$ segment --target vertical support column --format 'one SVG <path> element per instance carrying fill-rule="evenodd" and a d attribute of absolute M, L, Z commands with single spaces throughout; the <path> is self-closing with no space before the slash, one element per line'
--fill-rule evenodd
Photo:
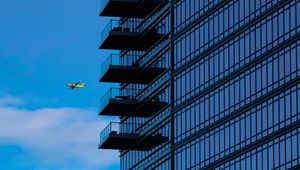
<path fill-rule="evenodd" d="M 174 33 L 174 5 L 173 0 L 169 0 L 170 6 L 170 41 L 170 76 L 170 113 L 171 111 L 170 118 L 171 124 L 170 126 L 171 130 L 170 139 L 171 149 L 170 153 L 171 165 L 171 169 L 174 170 L 175 168 L 175 152 L 173 146 L 174 148 L 175 128 L 175 113 L 173 112 L 174 108 L 175 95 L 174 80 L 174 75 L 173 77 L 174 69 L 175 58 L 174 53 L 174 39 L 173 41 Z"/>

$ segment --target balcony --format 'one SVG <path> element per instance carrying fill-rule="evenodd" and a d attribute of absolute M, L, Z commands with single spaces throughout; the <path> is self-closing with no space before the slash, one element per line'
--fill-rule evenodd
<path fill-rule="evenodd" d="M 99 149 L 107 149 L 128 150 L 147 151 L 159 145 L 168 141 L 168 137 L 165 137 L 161 135 L 152 135 L 150 136 L 140 135 L 136 133 L 135 134 L 135 130 L 138 126 L 138 124 L 118 123 L 112 122 L 107 126 L 106 126 L 102 132 L 100 134 L 100 142 L 98 146 Z M 145 139 L 142 141 L 141 143 L 141 139 Z"/>
<path fill-rule="evenodd" d="M 129 50 L 127 49 L 138 51 L 145 51 L 152 47 L 153 45 L 164 37 L 164 34 L 161 34 L 157 33 L 156 29 L 150 29 L 146 34 L 142 33 L 139 32 L 134 29 L 138 24 L 137 22 L 129 21 L 128 20 L 126 24 L 121 25 L 119 20 L 111 20 L 102 32 L 101 35 L 102 40 L 99 47 L 101 49 L 125 50 Z"/>
<path fill-rule="evenodd" d="M 162 3 L 168 2 L 164 0 L 101 0 L 101 11 L 99 15 L 102 16 L 123 17 L 144 18 L 148 16 L 152 11 L 157 10 L 156 8 L 160 6 L 161 2 Z"/>
<path fill-rule="evenodd" d="M 108 90 L 108 92 L 102 97 L 101 101 L 101 105 L 100 108 L 99 115 L 114 116 L 120 116 L 141 117 L 149 117 L 161 110 L 169 104 L 167 102 L 163 102 L 158 99 L 146 100 L 140 101 L 136 99 L 129 95 L 125 95 L 125 92 L 131 94 L 133 94 L 137 92 L 137 90 L 130 89 L 122 90 L 122 93 L 120 89 L 116 88 L 112 88 Z"/>
<path fill-rule="evenodd" d="M 129 82 L 135 84 L 148 84 L 158 77 L 164 72 L 168 69 L 164 68 L 152 67 L 141 67 L 137 65 L 127 65 L 127 66 L 121 63 L 119 54 L 111 54 L 106 61 L 102 64 L 101 69 L 101 73 L 102 75 L 100 77 L 99 82 L 108 82 L 121 83 L 125 83 Z M 138 56 L 132 56 L 132 58 L 136 57 Z"/>

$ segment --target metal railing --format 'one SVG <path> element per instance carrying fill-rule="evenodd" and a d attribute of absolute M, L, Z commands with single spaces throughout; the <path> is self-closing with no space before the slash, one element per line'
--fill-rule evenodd
<path fill-rule="evenodd" d="M 118 27 L 120 30 L 120 21 L 118 20 L 110 20 L 107 25 L 106 25 L 101 33 L 101 38 L 102 42 L 101 43 L 106 39 L 109 34 L 110 31 L 114 29 L 117 30 L 118 30 Z"/>
<path fill-rule="evenodd" d="M 124 23 L 120 23 L 122 22 L 118 19 L 111 19 L 108 23 L 104 28 L 102 32 L 101 33 L 101 37 L 102 41 L 101 43 L 105 40 L 111 31 L 124 32 L 137 32 L 135 28 L 136 28 L 139 23 L 140 22 L 136 21 L 129 20 Z"/>
<path fill-rule="evenodd" d="M 159 19 L 158 18 L 164 15 L 168 12 L 170 12 L 166 10 L 170 7 L 168 2 L 167 6 L 166 4 L 165 6 L 166 3 L 164 2 L 162 3 L 158 6 L 157 6 L 155 10 L 152 11 L 154 12 L 152 12 L 141 22 L 139 24 L 136 28 L 139 32 L 143 32 L 145 30 L 151 26 L 149 25 L 157 25 L 157 21 L 162 21 Z M 162 5 L 163 6 L 165 7 L 162 7 L 162 9 L 158 11 L 157 9 L 160 9 Z"/>
<path fill-rule="evenodd" d="M 110 65 L 121 65 L 120 54 L 110 54 L 107 59 L 103 62 L 101 66 L 100 71 L 101 76 L 102 76 L 106 73 L 109 68 Z"/>
<path fill-rule="evenodd" d="M 106 141 L 110 134 L 136 134 L 135 130 L 142 124 L 130 123 L 123 123 L 115 122 L 111 122 L 101 131 L 100 136 L 100 144 L 104 143 Z"/>
<path fill-rule="evenodd" d="M 106 60 L 102 63 L 100 70 L 100 74 L 102 75 L 106 73 L 109 68 L 109 66 L 113 65 L 118 66 L 132 66 L 134 65 L 134 61 L 141 55 L 128 55 L 127 53 L 126 57 L 130 57 L 128 58 L 132 59 L 132 62 L 128 62 L 124 61 L 122 63 L 121 55 L 119 54 L 110 54 Z"/>
<path fill-rule="evenodd" d="M 110 88 L 103 96 L 100 101 L 100 110 L 102 110 L 109 102 L 109 101 L 111 98 L 115 98 L 116 96 L 120 96 L 121 93 L 120 92 L 119 88 Z"/>
<path fill-rule="evenodd" d="M 121 90 L 120 88 L 110 88 L 104 95 L 101 99 L 100 102 L 100 111 L 105 107 L 106 107 L 110 100 L 110 99 L 123 100 L 129 100 L 129 99 L 133 100 L 136 98 L 134 97 L 138 92 L 140 90 L 136 89 L 130 89 L 126 88 Z"/>

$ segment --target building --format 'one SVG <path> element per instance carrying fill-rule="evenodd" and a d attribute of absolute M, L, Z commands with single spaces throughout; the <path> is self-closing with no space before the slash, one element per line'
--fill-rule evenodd
<path fill-rule="evenodd" d="M 100 134 L 99 149 L 120 149 L 121 170 L 153 169 L 164 170 L 175 169 L 179 170 L 184 169 L 196 170 L 201 169 L 300 169 L 300 11 L 300 0 L 136 0 L 102 0 L 101 16 L 116 16 L 103 31 L 100 49 L 120 50 L 115 54 L 110 55 L 102 67 L 100 82 L 111 82 L 120 83 L 120 89 L 110 89 L 101 100 L 100 115 L 119 116 L 121 122 L 109 124 Z"/>

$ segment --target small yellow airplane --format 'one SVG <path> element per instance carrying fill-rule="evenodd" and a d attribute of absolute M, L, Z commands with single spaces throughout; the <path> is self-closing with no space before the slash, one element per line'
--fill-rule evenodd
<path fill-rule="evenodd" d="M 73 90 L 75 88 L 85 88 L 85 83 L 84 83 L 81 81 L 78 82 L 74 84 L 68 83 L 69 84 L 65 84 Z"/>

